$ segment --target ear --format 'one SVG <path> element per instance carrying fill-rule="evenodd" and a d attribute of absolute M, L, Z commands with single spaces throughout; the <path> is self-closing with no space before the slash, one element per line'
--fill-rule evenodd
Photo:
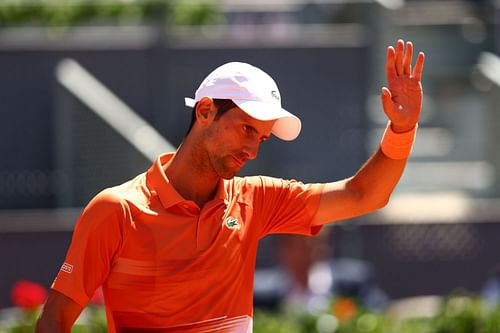
<path fill-rule="evenodd" d="M 195 111 L 196 113 L 197 122 L 198 122 L 202 125 L 206 125 L 210 123 L 214 118 L 217 111 L 216 107 L 213 101 L 210 97 L 202 97 L 198 103 Z"/>

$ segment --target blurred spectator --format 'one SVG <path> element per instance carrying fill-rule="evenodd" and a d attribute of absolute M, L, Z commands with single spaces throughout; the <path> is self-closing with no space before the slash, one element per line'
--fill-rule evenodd
<path fill-rule="evenodd" d="M 388 296 L 375 284 L 373 267 L 368 263 L 362 260 L 347 258 L 334 258 L 329 243 L 331 228 L 324 228 L 322 232 L 315 237 L 306 237 L 298 235 L 279 235 L 276 242 L 276 257 L 279 267 L 275 269 L 257 270 L 255 278 L 255 305 L 260 306 L 277 306 L 278 304 L 310 312 L 314 312 L 325 309 L 333 296 L 356 298 L 362 305 L 371 309 L 384 309 L 388 304 Z"/>
<path fill-rule="evenodd" d="M 286 305 L 305 309 L 311 311 L 325 306 L 330 295 L 331 279 L 331 275 L 328 268 L 321 264 L 329 257 L 331 251 L 328 245 L 328 229 L 324 228 L 322 232 L 315 237 L 305 237 L 298 235 L 283 235 L 278 238 L 277 243 L 277 259 L 284 276 L 285 290 L 286 291 L 283 300 Z M 315 284 L 311 284 L 311 276 L 316 276 Z"/>

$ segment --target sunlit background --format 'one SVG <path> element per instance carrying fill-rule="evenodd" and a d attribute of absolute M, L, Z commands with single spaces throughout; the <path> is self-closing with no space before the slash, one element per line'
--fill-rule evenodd
<path fill-rule="evenodd" d="M 300 305 L 304 311 L 314 312 L 333 297 L 348 297 L 368 308 L 401 316 L 401 311 L 428 316 L 421 308 L 429 309 L 445 296 L 464 290 L 495 301 L 500 294 L 489 287 L 500 272 L 500 147 L 500 1 L 306 0 L 247 0 L 193 1 L 170 0 L 0 0 L 0 309 L 0 323 L 9 321 L 14 303 L 10 293 L 17 280 L 30 280 L 48 288 L 63 261 L 75 221 L 82 207 L 101 189 L 123 182 L 146 169 L 157 154 L 175 149 L 182 140 L 190 120 L 190 110 L 184 106 L 184 97 L 191 97 L 202 79 L 214 68 L 228 61 L 245 61 L 264 69 L 278 82 L 285 108 L 303 118 L 302 136 L 292 143 L 273 139 L 262 147 L 259 157 L 244 169 L 241 175 L 262 174 L 311 182 L 328 181 L 351 176 L 378 146 L 386 121 L 378 95 L 385 82 L 384 64 L 387 45 L 394 45 L 399 38 L 413 41 L 416 50 L 427 53 L 424 75 L 424 108 L 412 156 L 388 208 L 374 214 L 327 227 L 317 239 L 271 237 L 263 241 L 258 257 L 255 287 L 255 308 L 274 313 L 283 303 Z M 318 332 L 335 332 L 337 326 L 330 324 L 315 326 Z"/>

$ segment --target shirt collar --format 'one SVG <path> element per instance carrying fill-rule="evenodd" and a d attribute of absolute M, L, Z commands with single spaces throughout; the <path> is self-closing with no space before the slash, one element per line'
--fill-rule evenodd
<path fill-rule="evenodd" d="M 229 201 L 229 197 L 230 199 L 232 196 L 230 182 L 229 180 L 221 179 L 220 178 L 218 185 L 218 186 L 214 199 L 222 200 L 226 205 Z"/>
<path fill-rule="evenodd" d="M 175 189 L 170 182 L 163 169 L 163 166 L 175 156 L 175 153 L 166 153 L 158 157 L 147 172 L 147 179 L 150 183 L 152 189 L 157 193 L 164 208 L 168 208 L 186 200 L 175 190 Z"/>
<path fill-rule="evenodd" d="M 151 188 L 157 193 L 164 208 L 166 209 L 186 201 L 176 190 L 170 182 L 162 167 L 171 160 L 175 155 L 175 153 L 167 153 L 159 156 L 149 169 L 147 172 L 147 180 Z M 234 188 L 234 179 L 228 180 L 224 179 L 220 179 L 216 193 L 213 200 L 222 200 L 226 205 L 235 194 Z"/>

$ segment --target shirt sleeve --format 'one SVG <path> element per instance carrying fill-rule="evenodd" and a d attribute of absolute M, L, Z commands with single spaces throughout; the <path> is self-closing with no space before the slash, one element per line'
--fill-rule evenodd
<path fill-rule="evenodd" d="M 97 288 L 102 284 L 108 275 L 113 260 L 121 245 L 123 237 L 123 224 L 127 210 L 125 201 L 108 192 L 103 191 L 94 198 L 83 211 L 76 224 L 71 243 L 64 262 L 52 285 L 52 289 L 56 290 L 69 297 L 83 307 L 85 307 Z"/>
<path fill-rule="evenodd" d="M 324 184 L 305 184 L 301 182 L 293 180 L 285 180 L 277 178 L 258 176 L 250 180 L 256 187 L 254 190 L 254 205 L 253 209 L 258 215 L 261 227 L 261 237 L 275 233 L 283 233 L 300 234 L 312 236 L 316 234 L 320 231 L 322 226 L 312 226 L 312 220 L 315 215 L 318 208 Z"/>

